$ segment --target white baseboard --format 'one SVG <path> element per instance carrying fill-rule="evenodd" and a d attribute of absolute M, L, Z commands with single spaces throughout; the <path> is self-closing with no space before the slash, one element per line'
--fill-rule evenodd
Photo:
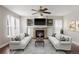
<path fill-rule="evenodd" d="M 77 45 L 79 45 L 79 43 L 74 41 L 71 42 Z"/>
<path fill-rule="evenodd" d="M 9 44 L 9 42 L 6 43 L 0 46 L 0 48 L 1 48 Z"/>

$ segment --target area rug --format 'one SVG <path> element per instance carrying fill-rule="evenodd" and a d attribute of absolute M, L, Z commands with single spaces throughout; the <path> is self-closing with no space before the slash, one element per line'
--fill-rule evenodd
<path fill-rule="evenodd" d="M 14 53 L 17 54 L 65 54 L 65 52 L 63 51 L 56 51 L 56 50 L 53 46 L 49 41 L 48 39 L 43 40 L 45 41 L 45 43 L 44 47 L 40 44 L 39 46 L 38 44 L 36 48 L 35 45 L 35 39 L 32 39 L 30 43 L 28 44 L 24 50 L 25 51 L 21 50 L 18 50 Z"/>

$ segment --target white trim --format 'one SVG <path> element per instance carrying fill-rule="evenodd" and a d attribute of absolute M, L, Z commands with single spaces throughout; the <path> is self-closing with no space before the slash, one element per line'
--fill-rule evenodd
<path fill-rule="evenodd" d="M 79 45 L 79 43 L 75 41 L 73 41 L 71 42 L 77 45 Z"/>
<path fill-rule="evenodd" d="M 0 48 L 1 48 L 9 44 L 9 42 L 6 43 L 0 46 Z"/>

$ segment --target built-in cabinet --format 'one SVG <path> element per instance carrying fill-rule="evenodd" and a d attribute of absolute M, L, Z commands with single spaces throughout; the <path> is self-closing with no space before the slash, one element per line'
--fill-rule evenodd
<path fill-rule="evenodd" d="M 34 23 L 34 19 L 37 17 L 33 18 L 32 17 L 28 18 L 27 19 L 25 18 L 26 21 L 23 22 L 26 22 L 27 27 L 26 25 L 26 31 L 24 28 L 23 33 L 24 31 L 24 30 L 30 35 L 34 38 L 35 38 L 35 28 L 40 28 L 38 29 L 46 28 L 45 34 L 46 34 L 45 38 L 48 36 L 50 36 L 54 33 L 60 33 L 60 31 L 62 28 L 62 17 L 56 17 L 44 18 L 45 20 L 46 18 L 46 24 L 44 25 L 35 25 Z"/>
<path fill-rule="evenodd" d="M 52 26 L 53 25 L 53 19 L 50 18 L 34 18 L 34 19 L 27 19 L 27 26 L 39 26 L 35 24 L 35 19 L 37 19 L 37 20 L 39 19 L 42 20 L 42 19 L 45 20 L 45 22 L 43 21 L 42 22 L 44 22 L 43 24 L 43 26 Z M 41 21 L 38 21 L 38 23 L 41 23 Z M 39 24 L 42 25 L 42 24 Z M 45 23 L 45 24 L 44 24 Z"/>

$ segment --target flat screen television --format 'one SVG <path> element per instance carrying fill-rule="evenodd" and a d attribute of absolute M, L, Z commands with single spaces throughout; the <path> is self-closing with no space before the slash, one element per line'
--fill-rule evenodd
<path fill-rule="evenodd" d="M 46 19 L 44 18 L 35 18 L 34 21 L 34 25 L 46 25 Z"/>

